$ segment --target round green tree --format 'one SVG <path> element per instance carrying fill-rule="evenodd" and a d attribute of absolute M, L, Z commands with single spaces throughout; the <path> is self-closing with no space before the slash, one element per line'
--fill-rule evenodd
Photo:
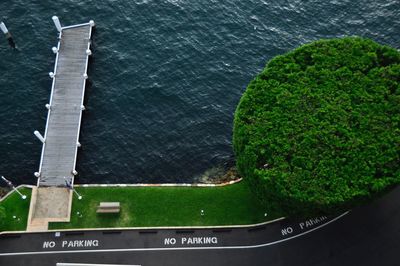
<path fill-rule="evenodd" d="M 398 51 L 387 46 L 380 45 L 370 40 L 356 37 L 348 37 L 339 39 L 323 40 L 304 45 L 286 54 L 273 58 L 264 69 L 248 86 L 238 105 L 235 115 L 233 135 L 233 141 L 239 173 L 250 182 L 255 192 L 267 202 L 278 203 L 280 208 L 291 214 L 304 214 L 327 213 L 352 207 L 387 190 L 400 182 L 400 55 Z"/>

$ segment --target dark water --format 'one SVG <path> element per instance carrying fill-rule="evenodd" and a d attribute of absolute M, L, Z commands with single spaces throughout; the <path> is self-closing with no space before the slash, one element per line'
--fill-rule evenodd
<path fill-rule="evenodd" d="M 54 67 L 54 57 L 50 48 L 57 43 L 57 33 L 50 17 L 57 14 L 64 25 L 77 24 L 93 19 L 97 25 L 94 37 L 94 58 L 89 70 L 91 85 L 87 91 L 87 110 L 84 115 L 81 136 L 82 149 L 78 159 L 79 183 L 195 182 L 204 172 L 215 171 L 233 160 L 231 142 L 233 114 L 240 97 L 249 81 L 262 69 L 268 59 L 300 45 L 317 39 L 351 35 L 363 36 L 399 48 L 400 44 L 400 4 L 399 0 L 377 1 L 348 0 L 344 1 L 279 1 L 241 0 L 209 1 L 162 0 L 120 1 L 116 0 L 90 1 L 73 0 L 69 1 L 41 1 L 1 0 L 0 15 L 14 36 L 20 51 L 12 51 L 4 38 L 0 35 L 0 173 L 9 177 L 17 183 L 35 183 L 33 172 L 38 171 L 41 148 L 41 144 L 33 135 L 34 129 L 44 132 L 46 113 L 44 105 L 48 102 L 51 84 L 48 74 Z"/>

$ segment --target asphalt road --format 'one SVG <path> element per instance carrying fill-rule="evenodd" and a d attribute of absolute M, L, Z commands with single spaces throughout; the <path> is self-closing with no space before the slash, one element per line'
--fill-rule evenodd
<path fill-rule="evenodd" d="M 284 220 L 263 226 L 234 229 L 137 230 L 105 231 L 62 232 L 57 236 L 55 232 L 6 235 L 0 236 L 0 265 L 31 265 L 54 266 L 58 263 L 117 264 L 150 266 L 161 265 L 185 266 L 210 265 L 324 265 L 400 265 L 400 186 L 386 196 L 372 203 L 336 217 L 316 217 L 307 220 L 295 221 Z"/>

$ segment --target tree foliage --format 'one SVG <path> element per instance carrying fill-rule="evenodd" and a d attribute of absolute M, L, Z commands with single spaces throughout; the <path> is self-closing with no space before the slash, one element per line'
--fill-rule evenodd
<path fill-rule="evenodd" d="M 400 55 L 398 51 L 387 46 L 380 45 L 370 40 L 356 37 L 349 37 L 341 39 L 323 40 L 304 45 L 286 54 L 273 58 L 264 69 L 248 86 L 240 101 L 235 114 L 233 140 L 239 173 L 250 181 L 255 192 L 267 201 L 278 201 L 283 209 L 290 213 L 297 214 L 325 213 L 354 206 L 367 199 L 379 194 L 400 181 L 400 128 Z"/>

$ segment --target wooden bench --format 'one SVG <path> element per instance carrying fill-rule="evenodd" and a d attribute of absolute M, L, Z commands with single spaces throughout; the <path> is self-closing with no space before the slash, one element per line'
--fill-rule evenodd
<path fill-rule="evenodd" d="M 119 213 L 120 211 L 120 202 L 100 202 L 99 206 L 97 206 L 97 213 Z"/>

